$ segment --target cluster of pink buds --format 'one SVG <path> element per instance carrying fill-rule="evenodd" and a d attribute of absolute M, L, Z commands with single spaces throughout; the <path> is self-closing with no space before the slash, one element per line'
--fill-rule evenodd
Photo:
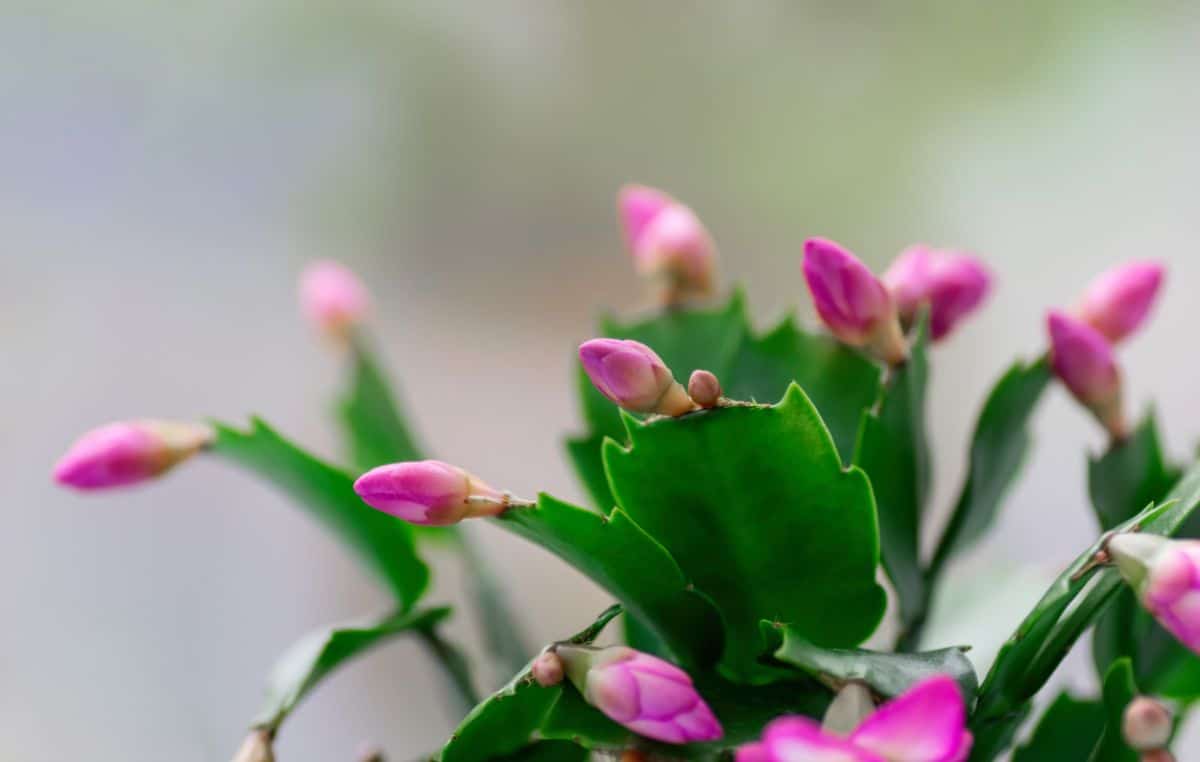
<path fill-rule="evenodd" d="M 299 294 L 301 309 L 312 324 L 324 333 L 339 338 L 345 338 L 354 327 L 364 319 L 369 308 L 369 293 L 357 275 L 341 264 L 330 260 L 321 260 L 309 264 L 301 274 L 299 285 Z"/>
<path fill-rule="evenodd" d="M 918 683 L 903 695 L 881 706 L 866 717 L 848 734 L 837 733 L 805 717 L 787 717 L 776 720 L 767 726 L 760 741 L 743 747 L 737 753 L 736 762 L 966 762 L 972 745 L 972 736 L 966 729 L 966 708 L 960 689 L 953 679 L 945 676 L 935 676 Z"/>
<path fill-rule="evenodd" d="M 74 442 L 53 468 L 54 480 L 65 486 L 87 491 L 137 484 L 158 476 L 211 444 L 214 434 L 209 426 L 194 423 L 157 420 L 141 420 L 111 423 L 89 431 Z"/>
<path fill-rule="evenodd" d="M 1145 608 L 1158 620 L 1160 624 L 1189 649 L 1200 654 L 1200 540 L 1171 540 L 1160 536 L 1138 533 L 1120 533 L 1108 539 L 1105 546 L 1108 553 Z"/>
<path fill-rule="evenodd" d="M 662 300 L 668 304 L 676 304 L 686 300 L 708 295 L 713 288 L 716 252 L 711 236 L 691 209 L 660 190 L 640 185 L 630 185 L 621 189 L 618 198 L 618 210 L 626 244 L 638 272 L 662 282 Z"/>
<path fill-rule="evenodd" d="M 698 693 L 689 674 L 659 658 L 622 646 L 599 649 L 585 646 L 559 644 L 554 650 L 565 670 L 567 677 L 587 701 L 612 720 L 640 735 L 669 744 L 713 741 L 723 737 L 723 729 L 712 711 Z"/>
<path fill-rule="evenodd" d="M 894 262 L 882 278 L 876 277 L 866 265 L 846 249 L 831 241 L 815 238 L 805 242 L 804 274 L 820 319 L 837 338 L 848 345 L 864 348 L 881 360 L 894 365 L 905 361 L 908 349 L 901 326 L 910 326 L 921 307 L 928 305 L 930 312 L 930 333 L 934 341 L 945 339 L 958 324 L 981 305 L 990 289 L 991 275 L 978 259 L 966 253 L 933 249 L 922 245 L 908 247 Z"/>
<path fill-rule="evenodd" d="M 1112 269 L 1100 275 L 1089 287 L 1074 314 L 1051 310 L 1047 319 L 1051 347 L 1050 356 L 1055 373 L 1075 397 L 1096 416 L 1114 440 L 1121 440 L 1127 435 L 1127 425 L 1123 411 L 1121 375 L 1116 362 L 1113 346 L 1131 335 L 1144 323 L 1150 312 L 1164 277 L 1164 269 L 1160 264 L 1151 262 L 1132 262 Z"/>
<path fill-rule="evenodd" d="M 354 483 L 354 490 L 365 503 L 374 508 L 414 524 L 439 526 L 455 524 L 468 518 L 498 515 L 511 507 L 533 505 L 530 501 L 516 499 L 509 493 L 496 490 L 477 477 L 458 467 L 437 460 L 426 460 L 390 464 L 377 467 L 360 476 Z"/>

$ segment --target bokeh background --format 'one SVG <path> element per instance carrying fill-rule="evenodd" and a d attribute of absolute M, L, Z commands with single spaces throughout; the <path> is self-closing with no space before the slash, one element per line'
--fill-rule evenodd
<path fill-rule="evenodd" d="M 619 245 L 612 197 L 630 179 L 662 186 L 694 206 L 718 239 L 725 283 L 743 282 L 762 324 L 795 305 L 811 316 L 798 270 L 800 241 L 818 233 L 844 242 L 878 267 L 913 240 L 975 249 L 994 266 L 999 287 L 986 310 L 936 353 L 931 402 L 941 514 L 956 488 L 972 419 L 986 387 L 1015 356 L 1041 351 L 1045 307 L 1070 303 L 1093 272 L 1130 256 L 1160 256 L 1171 267 L 1166 297 L 1150 329 L 1121 351 L 1133 409 L 1156 404 L 1172 453 L 1185 458 L 1198 438 L 1195 349 L 1200 105 L 1195 97 L 1200 17 L 1191 3 L 1043 2 L 447 2 L 443 0 L 274 0 L 159 3 L 142 0 L 0 1 L 0 505 L 5 521 L 0 548 L 0 759 L 16 762 L 212 762 L 233 754 L 275 655 L 309 627 L 382 609 L 386 600 L 340 549 L 277 495 L 242 474 L 202 460 L 147 488 L 85 499 L 50 487 L 50 464 L 80 430 L 111 419 L 142 416 L 243 418 L 254 411 L 326 455 L 337 451 L 328 413 L 342 359 L 304 325 L 294 304 L 295 278 L 306 260 L 335 256 L 359 270 L 376 296 L 374 329 L 429 447 L 512 490 L 582 497 L 561 456 L 561 438 L 578 425 L 570 356 L 602 306 L 635 310 L 645 298 Z M 1004 600 L 982 611 L 963 595 L 942 609 L 955 641 L 1005 637 L 1045 576 L 1095 536 L 1083 486 L 1084 454 L 1104 445 L 1099 429 L 1056 388 L 1036 417 L 1037 448 L 992 537 L 953 571 Z M 294 715 L 279 743 L 284 762 L 351 760 L 359 741 L 375 740 L 401 761 L 434 749 L 451 729 L 437 676 L 414 644 L 398 642 L 335 677 Z M 540 642 L 571 632 L 608 603 L 604 595 L 541 551 L 488 527 L 473 527 Z M 435 599 L 458 600 L 463 579 L 452 558 L 439 556 Z M 1094 683 L 1082 648 L 1058 679 L 1086 691 Z M 470 616 L 459 616 L 452 631 L 477 654 Z M 1194 729 L 1181 758 L 1200 752 Z"/>

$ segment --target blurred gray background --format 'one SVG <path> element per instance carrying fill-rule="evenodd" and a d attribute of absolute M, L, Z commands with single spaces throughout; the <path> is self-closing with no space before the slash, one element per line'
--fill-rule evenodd
<path fill-rule="evenodd" d="M 279 497 L 244 475 L 202 460 L 147 488 L 86 499 L 50 487 L 49 466 L 79 431 L 108 420 L 137 416 L 242 418 L 255 411 L 324 454 L 337 452 L 328 413 L 341 359 L 302 323 L 294 302 L 295 278 L 307 259 L 335 256 L 361 272 L 376 297 L 374 327 L 425 440 L 436 453 L 516 492 L 582 497 L 560 454 L 561 438 L 577 426 L 570 357 L 602 306 L 634 310 L 645 298 L 619 245 L 612 197 L 631 179 L 664 187 L 695 207 L 720 244 L 724 283 L 743 282 L 763 325 L 794 305 L 811 315 L 797 266 L 802 238 L 820 234 L 844 242 L 878 267 L 913 240 L 973 248 L 993 265 L 999 286 L 986 310 L 937 351 L 931 402 L 941 514 L 955 491 L 972 420 L 986 387 L 1015 356 L 1040 352 L 1044 308 L 1071 303 L 1092 273 L 1130 256 L 1160 256 L 1171 266 L 1166 297 L 1150 328 L 1121 351 L 1133 409 L 1157 405 L 1172 453 L 1184 458 L 1197 441 L 1195 339 L 1200 111 L 1195 93 L 1200 15 L 1186 3 L 543 2 L 350 0 L 160 3 L 132 0 L 0 1 L 0 464 L 5 529 L 0 554 L 0 759 L 16 762 L 211 762 L 233 754 L 275 655 L 312 626 L 383 609 L 385 600 L 340 549 Z M 1057 388 L 1037 416 L 1037 449 L 994 534 L 954 575 L 1008 591 L 990 611 L 952 616 L 954 637 L 983 643 L 1008 634 L 1036 592 L 1036 580 L 1067 561 L 1096 534 L 1083 487 L 1084 453 L 1104 445 L 1099 429 Z M 399 761 L 433 750 L 451 729 L 437 676 L 415 645 L 399 642 L 336 677 L 291 718 L 278 747 L 284 762 L 350 761 L 360 740 L 377 740 Z M 608 603 L 605 595 L 541 551 L 483 525 L 475 530 L 541 642 L 574 630 Z M 439 557 L 435 600 L 461 599 L 461 576 L 451 558 Z M 1093 683 L 1082 651 L 1059 678 L 1086 691 Z M 452 631 L 477 653 L 470 617 L 459 616 Z"/>

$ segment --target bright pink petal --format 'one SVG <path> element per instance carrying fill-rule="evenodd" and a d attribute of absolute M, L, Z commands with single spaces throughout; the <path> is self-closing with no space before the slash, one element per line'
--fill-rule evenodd
<path fill-rule="evenodd" d="M 886 762 L 867 749 L 858 747 L 845 740 L 824 732 L 816 722 L 804 717 L 787 717 L 771 722 L 764 732 L 762 743 L 767 752 L 767 759 L 771 762 Z"/>
<path fill-rule="evenodd" d="M 960 689 L 953 679 L 945 676 L 935 676 L 917 684 L 906 693 L 879 708 L 855 730 L 849 739 L 855 746 L 871 751 L 890 762 L 958 762 L 964 756 L 964 747 L 969 747 L 970 735 L 965 731 L 966 711 Z"/>

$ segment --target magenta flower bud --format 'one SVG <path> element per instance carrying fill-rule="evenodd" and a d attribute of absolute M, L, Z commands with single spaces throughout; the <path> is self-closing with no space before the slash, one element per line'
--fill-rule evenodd
<path fill-rule="evenodd" d="M 903 251 L 883 276 L 883 280 L 892 294 L 903 322 L 912 323 L 921 304 L 930 304 L 930 331 L 933 341 L 941 341 L 964 319 L 981 305 L 990 289 L 991 276 L 980 260 L 968 254 L 950 251 L 934 250 L 922 245 L 915 245 Z"/>
<path fill-rule="evenodd" d="M 155 420 L 110 423 L 90 431 L 75 441 L 54 467 L 53 476 L 58 483 L 81 490 L 97 490 L 134 484 L 154 478 L 186 459 L 211 443 L 214 435 L 210 427 L 200 424 Z"/>
<path fill-rule="evenodd" d="M 466 518 L 497 515 L 515 503 L 510 495 L 497 491 L 461 468 L 435 460 L 396 463 L 377 467 L 360 476 L 354 484 L 355 491 L 363 501 L 372 507 L 414 524 L 425 525 L 452 525 Z"/>
<path fill-rule="evenodd" d="M 1086 324 L 1061 312 L 1051 310 L 1047 319 L 1051 345 L 1051 362 L 1056 374 L 1078 400 L 1092 411 L 1115 439 L 1122 439 L 1126 432 L 1121 400 L 1121 380 L 1112 349 L 1105 337 Z"/>
<path fill-rule="evenodd" d="M 564 678 L 564 665 L 561 658 L 553 651 L 543 651 L 532 664 L 531 671 L 534 680 L 543 687 L 549 687 L 561 683 Z"/>
<path fill-rule="evenodd" d="M 1097 330 L 1114 344 L 1120 342 L 1138 329 L 1149 315 L 1164 278 L 1165 269 L 1161 263 L 1143 260 L 1131 262 L 1113 268 L 1101 274 L 1088 286 L 1077 312 L 1079 318 Z"/>
<path fill-rule="evenodd" d="M 805 241 L 803 271 L 819 317 L 837 338 L 848 345 L 865 348 L 880 359 L 892 365 L 902 363 L 907 358 L 907 345 L 902 334 L 896 306 L 886 286 L 855 256 L 834 242 L 818 238 Z"/>
<path fill-rule="evenodd" d="M 737 762 L 887 762 L 966 762 L 974 739 L 966 729 L 966 706 L 956 682 L 951 677 L 938 675 L 916 684 L 901 696 L 881 706 L 865 718 L 850 733 L 836 732 L 805 717 L 783 717 L 766 726 L 761 742 L 742 747 L 737 756 Z"/>
<path fill-rule="evenodd" d="M 711 741 L 723 737 L 722 727 L 708 706 L 697 692 L 690 677 L 679 668 L 659 658 L 622 646 L 601 649 L 563 644 L 555 648 L 566 667 L 567 676 L 588 702 L 614 721 L 645 737 L 671 744 Z"/>
<path fill-rule="evenodd" d="M 1137 533 L 1122 533 L 1109 538 L 1106 549 L 1143 605 L 1166 629 L 1184 645 L 1196 653 L 1200 653 L 1200 540 L 1170 540 L 1160 536 Z"/>
<path fill-rule="evenodd" d="M 1133 749 L 1139 751 L 1150 751 L 1165 747 L 1170 739 L 1173 726 L 1173 719 L 1170 710 L 1160 702 L 1145 696 L 1137 696 L 1125 709 L 1122 720 L 1122 732 L 1124 740 Z"/>
<path fill-rule="evenodd" d="M 716 250 L 710 235 L 692 210 L 661 191 L 644 186 L 632 185 L 622 188 L 618 196 L 618 209 L 626 243 L 639 273 L 665 280 L 664 298 L 671 303 L 698 296 L 704 296 L 711 292 L 714 278 Z"/>
<path fill-rule="evenodd" d="M 579 351 L 580 360 L 592 383 L 605 397 L 629 411 L 677 416 L 695 408 L 685 389 L 674 378 L 670 370 L 654 351 L 642 343 L 631 340 L 600 338 L 590 340 L 581 345 Z"/>
<path fill-rule="evenodd" d="M 300 301 L 302 309 L 308 319 L 321 330 L 334 336 L 343 336 L 364 318 L 369 308 L 369 294 L 362 282 L 352 271 L 339 263 L 329 260 L 321 260 L 309 264 L 302 273 L 300 280 Z"/>
<path fill-rule="evenodd" d="M 687 389 L 689 397 L 698 405 L 703 408 L 712 408 L 718 404 L 723 394 L 720 383 L 716 376 L 708 370 L 695 370 L 690 377 Z"/>

